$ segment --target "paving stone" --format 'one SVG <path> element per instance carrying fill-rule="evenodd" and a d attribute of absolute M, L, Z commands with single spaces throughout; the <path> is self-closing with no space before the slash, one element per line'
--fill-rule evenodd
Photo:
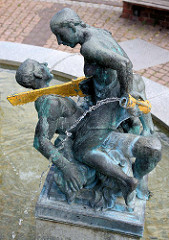
<path fill-rule="evenodd" d="M 140 70 L 141 71 L 136 71 L 137 73 L 149 78 L 152 80 L 157 82 L 166 86 L 169 86 L 169 70 L 168 72 L 169 68 L 169 62 L 167 63 L 156 66 L 146 69 Z M 149 76 L 146 75 L 150 74 L 149 75 Z M 168 70 L 166 70 L 167 68 Z"/>
<path fill-rule="evenodd" d="M 48 8 L 41 10 L 38 11 L 38 16 L 39 14 L 40 19 L 38 22 L 30 32 L 28 29 L 27 33 L 28 33 L 26 37 L 24 38 L 23 43 L 27 44 L 31 43 L 31 45 L 42 46 L 46 45 L 45 44 L 52 34 L 49 24 L 49 19 L 51 19 L 56 12 L 56 8 L 58 12 L 60 10 L 64 7 L 63 6 L 62 4 L 58 4 L 54 3 L 50 8 Z M 38 32 L 38 38 L 36 37 L 37 35 Z M 70 7 L 70 4 L 69 6 L 66 7 Z"/>
<path fill-rule="evenodd" d="M 111 9 L 115 11 L 122 11 L 121 4 L 119 4 L 119 6 L 116 4 L 106 4 L 104 3 L 100 4 L 100 2 L 91 3 L 90 1 L 78 1 L 74 0 L 76 1 L 68 0 L 34 0 L 38 2 L 38 1 L 43 2 L 49 2 L 47 3 L 51 2 L 55 3 L 55 2 L 63 4 L 65 4 L 78 5 L 83 7 L 87 7 L 98 8 L 107 9 L 107 10 Z"/>
<path fill-rule="evenodd" d="M 120 43 L 121 46 L 126 52 L 133 63 L 133 67 L 136 71 L 137 70 L 148 68 L 157 65 L 165 63 L 169 61 L 169 51 L 161 48 L 145 41 L 141 39 L 133 39 L 135 40 L 131 40 L 123 42 Z"/>
<path fill-rule="evenodd" d="M 147 99 L 151 102 L 152 106 L 152 108 L 151 112 L 155 118 L 159 121 L 169 129 L 169 89 L 166 87 L 158 83 L 152 81 L 144 77 L 143 78 L 146 85 L 146 91 Z"/>

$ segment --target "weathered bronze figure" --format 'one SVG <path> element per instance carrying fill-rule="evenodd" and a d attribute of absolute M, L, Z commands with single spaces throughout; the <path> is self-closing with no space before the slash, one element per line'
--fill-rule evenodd
<path fill-rule="evenodd" d="M 138 198 L 147 199 L 148 195 L 148 190 L 146 185 L 144 176 L 154 169 L 161 158 L 161 145 L 158 139 L 153 136 L 153 125 L 150 113 L 144 114 L 136 104 L 134 107 L 128 107 L 129 96 L 131 95 L 136 99 L 146 101 L 144 81 L 139 75 L 134 74 L 132 70 L 132 64 L 127 55 L 112 37 L 110 32 L 105 30 L 92 27 L 84 23 L 72 9 L 65 8 L 53 16 L 50 24 L 52 32 L 56 35 L 58 43 L 74 47 L 78 44 L 82 45 L 80 51 L 85 60 L 84 68 L 84 72 L 87 79 L 81 82 L 79 86 L 85 96 L 80 106 L 68 97 L 63 97 L 56 95 L 45 95 L 38 98 L 35 102 L 35 107 L 38 113 L 38 122 L 36 128 L 34 142 L 34 147 L 55 165 L 55 172 L 53 177 L 58 187 L 66 197 L 69 202 L 74 200 L 78 194 L 83 200 L 84 194 L 91 195 L 90 206 L 96 209 L 102 209 L 113 208 L 116 197 L 122 195 L 126 204 L 130 209 L 134 209 L 134 201 L 136 193 Z M 18 83 L 25 87 L 35 89 L 48 87 L 50 81 L 53 77 L 48 68 L 46 63 L 41 64 L 33 60 L 28 59 L 21 64 L 16 74 L 16 79 Z M 51 141 L 55 133 L 58 134 L 54 144 Z"/>
<path fill-rule="evenodd" d="M 89 80 L 82 82 L 80 87 L 84 93 L 90 95 L 90 100 L 89 98 L 85 100 L 86 105 L 91 106 L 101 100 L 114 97 L 122 97 L 124 93 L 129 93 L 136 98 L 146 99 L 144 86 L 144 82 L 140 76 L 133 74 L 132 69 L 132 64 L 126 54 L 123 50 L 112 37 L 108 31 L 92 27 L 82 22 L 76 13 L 70 9 L 66 8 L 54 15 L 51 21 L 51 29 L 56 36 L 59 44 L 63 44 L 72 47 L 79 43 L 81 47 L 80 51 L 83 56 L 85 61 L 84 70 L 86 77 L 90 77 Z M 108 175 L 107 170 L 109 169 L 110 171 L 110 166 L 106 169 L 105 165 L 109 162 L 112 164 L 111 159 L 108 160 L 108 156 L 102 153 L 104 151 L 96 150 L 112 128 L 113 127 L 108 124 L 113 123 L 111 112 L 120 119 L 119 124 L 125 133 L 133 133 L 138 135 L 140 132 L 138 118 L 132 116 L 134 115 L 139 116 L 143 129 L 140 135 L 149 136 L 153 131 L 153 126 L 151 116 L 150 114 L 146 115 L 140 114 L 136 111 L 131 114 L 130 118 L 126 121 L 126 117 L 124 113 L 118 113 L 122 110 L 118 110 L 117 103 L 110 103 L 101 107 L 87 118 L 87 123 L 86 127 L 79 127 L 83 133 L 78 130 L 75 138 L 74 151 L 80 154 L 79 159 L 83 160 L 86 164 L 92 167 L 94 166 L 104 174 Z M 118 134 L 118 138 L 112 136 L 111 140 L 114 144 L 113 149 L 122 143 L 126 136 L 128 140 L 130 148 L 130 158 L 133 150 L 136 160 L 133 166 L 134 175 L 139 181 L 137 192 L 137 197 L 144 198 L 140 188 L 143 184 L 143 176 L 150 172 L 156 165 L 160 158 L 160 144 L 158 140 L 150 137 L 136 137 L 133 135 Z M 111 174 L 119 180 L 119 176 L 124 185 L 126 176 L 122 177 L 121 172 L 116 171 L 115 169 L 116 175 L 113 170 Z M 135 183 L 134 179 L 129 182 L 129 178 L 127 185 L 129 189 L 125 188 L 129 194 L 134 189 Z M 127 147 L 125 143 L 122 148 L 118 152 L 122 152 L 124 157 Z M 86 129 L 90 129 L 90 133 L 85 133 L 85 140 L 81 139 Z M 104 118 L 106 124 L 102 123 Z M 86 125 L 84 120 L 82 126 Z M 100 115 L 105 111 L 104 116 Z M 81 138 L 78 140 L 78 134 Z M 90 150 L 87 155 L 87 149 Z M 100 136 L 102 138 L 99 143 Z M 89 143 L 89 139 L 91 139 L 90 145 Z M 119 126 L 117 125 L 113 130 Z M 152 151 L 149 149 L 155 149 Z"/>
<path fill-rule="evenodd" d="M 59 188 L 67 197 L 68 202 L 73 200 L 78 192 L 83 188 L 89 188 L 93 189 L 92 206 L 97 209 L 108 208 L 112 207 L 116 196 L 121 191 L 128 206 L 133 207 L 134 190 L 137 184 L 137 180 L 127 175 L 133 176 L 132 171 L 132 166 L 129 157 L 137 156 L 140 158 L 147 157 L 148 161 L 154 157 L 155 164 L 159 161 L 160 143 L 151 137 L 140 137 L 133 134 L 121 133 L 120 123 L 132 116 L 125 109 L 120 107 L 118 103 L 114 103 L 114 99 L 108 99 L 104 102 L 95 105 L 95 109 L 86 112 L 69 98 L 65 98 L 55 95 L 47 95 L 41 97 L 35 102 L 35 106 L 38 113 L 39 120 L 37 125 L 35 134 L 34 147 L 39 150 L 42 154 L 53 162 L 56 167 L 54 178 Z M 47 86 L 52 77 L 46 64 L 40 64 L 33 60 L 26 60 L 19 68 L 16 74 L 16 80 L 22 85 L 33 89 Z M 51 140 L 55 133 L 60 134 L 53 145 Z M 146 149 L 145 138 L 151 149 L 145 153 L 141 151 Z M 70 131 L 70 135 L 66 136 L 67 131 Z"/>

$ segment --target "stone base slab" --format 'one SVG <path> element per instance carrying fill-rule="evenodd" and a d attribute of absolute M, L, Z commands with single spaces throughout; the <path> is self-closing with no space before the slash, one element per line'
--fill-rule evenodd
<path fill-rule="evenodd" d="M 136 237 L 135 238 L 118 234 L 119 233 L 113 233 L 111 232 L 94 229 L 72 225 L 61 223 L 57 223 L 49 221 L 42 220 L 36 219 L 36 240 L 127 240 L 140 239 Z"/>
<path fill-rule="evenodd" d="M 65 198 L 57 188 L 55 183 L 53 181 L 52 167 L 49 172 L 42 190 L 39 198 L 36 205 L 35 216 L 36 218 L 55 222 L 60 223 L 68 224 L 66 229 L 69 229 L 71 225 L 74 225 L 85 228 L 85 230 L 90 229 L 89 231 L 93 231 L 93 235 L 96 230 L 98 231 L 111 232 L 110 235 L 115 233 L 124 234 L 126 237 L 129 236 L 141 237 L 143 235 L 144 223 L 144 218 L 145 206 L 146 202 L 138 199 L 136 199 L 135 207 L 134 212 L 129 212 L 118 197 L 114 208 L 109 210 L 103 211 L 96 211 L 89 207 L 88 204 L 82 204 L 78 201 L 73 202 L 69 205 L 65 200 Z M 71 240 L 76 238 L 71 237 Z M 58 228 L 57 225 L 56 223 L 56 228 Z M 75 239 L 80 239 L 79 237 Z M 94 238 L 88 238 L 93 239 Z"/>

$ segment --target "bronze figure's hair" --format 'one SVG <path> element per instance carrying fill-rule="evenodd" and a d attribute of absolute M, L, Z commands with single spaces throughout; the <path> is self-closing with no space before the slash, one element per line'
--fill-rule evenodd
<path fill-rule="evenodd" d="M 86 25 L 74 11 L 68 8 L 65 8 L 55 14 L 52 18 L 50 22 L 50 26 L 53 33 L 55 33 L 55 30 L 60 27 L 70 26 L 71 27 L 79 25 L 85 28 L 86 28 Z"/>
<path fill-rule="evenodd" d="M 33 82 L 35 77 L 34 75 L 35 63 L 37 63 L 37 62 L 31 59 L 28 59 L 26 60 L 21 64 L 16 72 L 15 78 L 18 83 L 22 86 L 28 88 L 32 88 L 32 80 Z"/>

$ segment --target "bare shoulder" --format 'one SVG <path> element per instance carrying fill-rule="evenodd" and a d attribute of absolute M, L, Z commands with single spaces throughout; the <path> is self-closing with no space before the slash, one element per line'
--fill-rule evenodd
<path fill-rule="evenodd" d="M 41 97 L 35 102 L 35 106 L 38 113 L 38 117 L 46 117 L 49 119 L 55 119 L 59 117 L 65 117 L 70 115 L 70 116 L 76 112 L 78 108 L 76 103 L 70 98 L 68 97 L 64 97 L 56 95 L 46 95 Z"/>
<path fill-rule="evenodd" d="M 35 103 L 35 107 L 38 113 L 38 117 L 42 116 L 47 117 L 51 115 L 52 112 L 53 117 L 59 109 L 60 101 L 58 96 L 56 95 L 45 95 L 37 99 Z"/>
<path fill-rule="evenodd" d="M 92 38 L 84 43 L 83 44 L 81 47 L 80 52 L 84 58 L 90 58 L 90 56 L 94 55 L 98 49 L 99 41 L 94 37 L 92 37 Z"/>
<path fill-rule="evenodd" d="M 58 105 L 59 100 L 59 96 L 55 95 L 45 95 L 43 96 L 38 98 L 36 102 L 39 107 L 46 107 L 52 105 Z"/>

